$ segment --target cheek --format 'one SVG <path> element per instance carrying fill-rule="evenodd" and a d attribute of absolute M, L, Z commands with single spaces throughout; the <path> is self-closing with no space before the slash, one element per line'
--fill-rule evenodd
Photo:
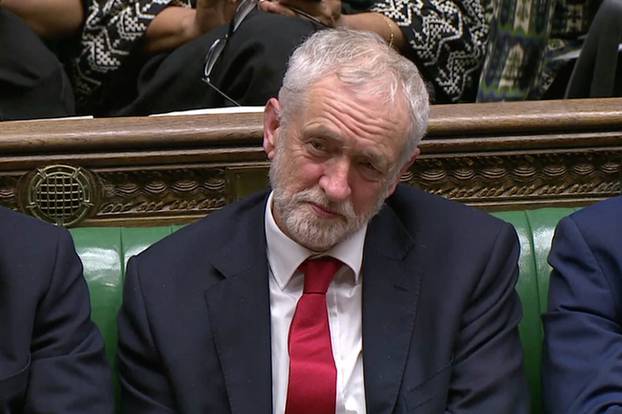
<path fill-rule="evenodd" d="M 368 182 L 361 182 L 357 183 L 351 187 L 352 191 L 352 201 L 355 212 L 359 215 L 367 212 L 376 206 L 378 198 L 383 196 L 383 192 L 384 186 L 380 183 L 372 182 L 366 181 Z"/>
<path fill-rule="evenodd" d="M 318 184 L 320 178 L 323 170 L 321 164 L 314 163 L 303 158 L 293 159 L 288 166 L 285 179 L 291 189 L 292 187 L 295 191 L 299 191 L 311 188 Z"/>

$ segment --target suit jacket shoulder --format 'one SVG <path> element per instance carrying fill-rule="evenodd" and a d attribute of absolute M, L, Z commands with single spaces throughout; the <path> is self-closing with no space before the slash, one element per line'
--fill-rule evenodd
<path fill-rule="evenodd" d="M 616 303 L 616 312 L 622 317 L 622 197 L 616 197 L 592 205 L 582 209 L 561 220 L 557 227 L 550 257 L 553 266 L 557 269 L 559 264 L 564 260 L 562 255 L 573 254 L 581 261 L 596 267 L 609 284 L 610 293 Z M 582 279 L 586 282 L 589 280 L 580 277 L 577 272 L 577 283 L 581 283 Z"/>
<path fill-rule="evenodd" d="M 518 249 L 518 240 L 513 226 L 481 210 L 471 207 L 404 185 L 400 185 L 397 190 L 387 201 L 387 205 L 410 236 L 418 239 L 427 246 L 445 250 L 449 255 L 453 248 L 457 251 L 466 251 L 473 250 L 487 259 L 489 251 L 485 246 L 490 250 L 501 233 L 508 233 Z"/>
<path fill-rule="evenodd" d="M 571 220 L 580 230 L 590 245 L 596 246 L 601 245 L 613 248 L 620 245 L 619 241 L 622 239 L 622 197 L 614 197 L 582 209 L 572 214 L 567 218 L 561 221 L 566 221 Z"/>
<path fill-rule="evenodd" d="M 428 193 L 413 187 L 402 184 L 398 186 L 397 191 L 386 202 L 406 224 L 415 228 L 425 224 L 446 226 L 453 229 L 457 226 L 471 228 L 482 226 L 489 228 L 497 228 L 501 225 L 506 225 L 503 221 L 498 219 L 483 211 L 439 196 Z"/>
<path fill-rule="evenodd" d="M 23 248 L 31 245 L 34 239 L 45 244 L 43 246 L 56 244 L 63 230 L 29 216 L 1 207 L 0 208 L 0 227 L 4 235 L 10 235 L 10 237 L 4 237 L 0 239 L 2 247 L 0 254 L 7 256 L 12 255 L 23 255 L 34 254 L 32 247 L 25 249 Z"/>
<path fill-rule="evenodd" d="M 248 198 L 225 207 L 196 222 L 185 227 L 159 241 L 138 255 L 137 259 L 142 266 L 147 266 L 147 271 L 153 268 L 155 274 L 161 275 L 168 274 L 183 274 L 188 272 L 195 273 L 197 269 L 212 267 L 217 264 L 226 273 L 235 273 L 238 266 L 243 267 L 251 265 L 244 259 L 249 259 L 248 253 L 253 257 L 265 256 L 264 209 L 268 193 L 259 193 Z M 252 247 L 252 251 L 248 251 L 247 247 Z"/>
<path fill-rule="evenodd" d="M 542 369 L 544 405 L 551 412 L 603 412 L 622 401 L 622 366 L 616 353 L 611 351 L 622 348 L 620 333 L 622 312 L 622 197 L 617 197 L 582 209 L 561 220 L 556 229 L 549 258 L 553 270 L 550 277 L 548 311 L 543 316 L 545 337 Z"/>

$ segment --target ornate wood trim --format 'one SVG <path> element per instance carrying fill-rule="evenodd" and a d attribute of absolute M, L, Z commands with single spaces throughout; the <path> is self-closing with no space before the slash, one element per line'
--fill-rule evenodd
<path fill-rule="evenodd" d="M 22 198 L 34 169 L 52 165 L 70 165 L 84 168 L 96 177 L 97 203 L 80 225 L 180 222 L 195 219 L 251 192 L 266 187 L 268 163 L 261 147 L 262 115 L 260 110 L 249 113 L 127 118 L 5 122 L 0 125 L 0 204 L 23 210 Z M 422 155 L 403 180 L 433 193 L 489 209 L 523 208 L 550 205 L 578 205 L 619 194 L 622 158 L 622 98 L 481 104 L 439 105 L 432 108 L 429 131 L 421 146 Z"/>

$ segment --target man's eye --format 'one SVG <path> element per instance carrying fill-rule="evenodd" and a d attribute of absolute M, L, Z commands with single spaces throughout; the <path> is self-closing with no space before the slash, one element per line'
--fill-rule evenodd
<path fill-rule="evenodd" d="M 326 146 L 323 142 L 319 141 L 310 141 L 309 144 L 314 151 L 317 152 L 323 152 L 327 151 L 327 147 Z"/>
<path fill-rule="evenodd" d="M 376 166 L 372 163 L 368 161 L 361 161 L 359 164 L 362 168 L 370 172 L 380 172 Z"/>
<path fill-rule="evenodd" d="M 380 178 L 383 174 L 381 170 L 376 167 L 373 163 L 367 161 L 363 161 L 359 163 L 359 167 L 363 173 L 366 177 L 375 179 Z"/>

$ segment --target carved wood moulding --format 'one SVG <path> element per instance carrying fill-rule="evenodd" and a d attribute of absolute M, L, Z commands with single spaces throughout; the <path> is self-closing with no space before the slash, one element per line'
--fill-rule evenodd
<path fill-rule="evenodd" d="M 478 154 L 448 158 L 440 157 L 423 158 L 417 162 L 408 176 L 403 179 L 430 192 L 473 205 L 494 208 L 519 208 L 558 205 L 581 205 L 621 193 L 620 183 L 622 148 L 597 151 L 570 151 L 549 153 L 505 154 Z"/>
<path fill-rule="evenodd" d="M 49 210 L 62 211 L 61 202 L 71 202 L 76 209 L 81 203 L 45 193 L 52 188 L 71 188 L 75 197 L 88 193 L 87 211 L 77 225 L 127 224 L 181 222 L 203 216 L 249 193 L 266 187 L 269 166 L 261 147 L 262 130 L 261 111 L 237 114 L 22 122 L 7 122 L 0 125 L 0 204 L 15 209 L 28 210 L 26 199 L 44 200 Z M 428 136 L 421 144 L 422 154 L 402 180 L 436 194 L 488 209 L 526 208 L 553 205 L 580 205 L 619 194 L 622 171 L 622 99 L 587 100 L 434 106 L 432 110 Z M 41 193 L 33 192 L 33 177 L 48 180 L 37 188 Z M 73 176 L 88 176 L 87 184 L 71 183 Z M 65 171 L 62 177 L 53 176 L 49 171 Z M 81 184 L 94 188 L 79 188 Z"/>
<path fill-rule="evenodd" d="M 103 201 L 94 218 L 101 219 L 136 218 L 153 214 L 160 216 L 193 215 L 204 215 L 225 205 L 227 201 L 224 169 L 199 169 L 182 168 L 165 170 L 145 171 L 115 172 L 98 172 L 102 184 L 103 192 Z"/>

